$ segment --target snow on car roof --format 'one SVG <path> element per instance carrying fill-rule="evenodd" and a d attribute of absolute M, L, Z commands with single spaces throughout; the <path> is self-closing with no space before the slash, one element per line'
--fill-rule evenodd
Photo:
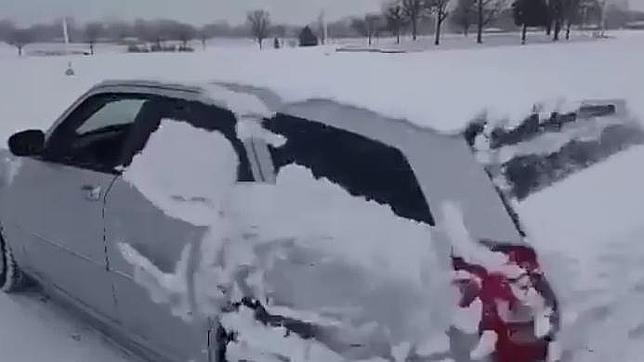
<path fill-rule="evenodd" d="M 215 82 L 193 83 L 164 82 L 151 80 L 112 80 L 100 83 L 96 88 L 113 87 L 133 87 L 154 88 L 169 91 L 180 91 L 195 94 L 199 94 L 206 97 L 217 105 L 226 109 L 234 113 L 241 118 L 256 117 L 260 118 L 265 117 L 269 117 L 275 112 L 270 110 L 268 105 L 259 97 L 246 90 L 248 88 L 236 88 L 232 85 L 219 84 Z"/>
<path fill-rule="evenodd" d="M 641 74 L 641 61 L 644 57 L 644 48 L 637 45 L 644 39 L 644 35 L 623 32 L 613 39 L 584 42 L 497 47 L 395 54 L 336 52 L 331 46 L 312 49 L 287 49 L 259 51 L 251 48 L 215 49 L 208 57 L 197 54 L 190 58 L 176 59 L 159 57 L 151 69 L 146 69 L 134 58 L 128 60 L 128 67 L 137 69 L 137 76 L 150 76 L 156 79 L 192 84 L 215 82 L 248 86 L 270 90 L 286 104 L 321 99 L 368 110 L 389 118 L 406 120 L 419 126 L 449 133 L 461 132 L 472 120 L 481 117 L 518 124 L 537 107 L 542 112 L 575 110 L 583 100 L 608 99 L 624 99 L 630 111 L 640 116 L 644 114 L 644 91 Z M 183 67 L 181 73 L 171 70 Z"/>

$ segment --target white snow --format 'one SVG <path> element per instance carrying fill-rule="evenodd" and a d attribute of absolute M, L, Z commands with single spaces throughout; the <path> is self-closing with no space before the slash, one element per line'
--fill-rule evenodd
<path fill-rule="evenodd" d="M 641 361 L 644 351 L 644 318 L 640 310 L 644 304 L 644 215 L 644 173 L 641 166 L 644 159 L 644 147 L 639 146 L 631 149 L 532 196 L 520 204 L 518 210 L 528 227 L 532 242 L 539 251 L 542 263 L 560 299 L 564 313 L 561 340 L 563 350 L 574 350 L 575 362 L 595 362 L 611 360 L 630 362 Z"/>
<path fill-rule="evenodd" d="M 275 147 L 281 147 L 287 142 L 286 138 L 280 135 L 270 132 L 263 128 L 260 122 L 261 118 L 259 119 L 252 117 L 245 117 L 238 120 L 236 127 L 236 132 L 239 139 L 243 140 L 251 138 L 264 141 L 268 145 Z"/>
<path fill-rule="evenodd" d="M 254 117 L 259 118 L 269 117 L 273 114 L 261 100 L 254 96 L 245 93 L 235 92 L 220 85 L 212 84 L 206 84 L 202 86 L 206 91 L 209 97 L 216 101 L 220 102 L 225 107 L 234 113 L 240 118 Z"/>
<path fill-rule="evenodd" d="M 583 120 L 564 126 L 560 132 L 547 132 L 532 139 L 518 144 L 505 146 L 495 151 L 498 152 L 498 156 L 488 158 L 499 164 L 505 163 L 515 157 L 527 155 L 545 155 L 559 151 L 565 145 L 572 140 L 583 141 L 591 141 L 600 139 L 601 134 L 607 127 L 615 125 L 627 125 L 635 120 L 622 117 L 602 117 L 590 120 Z"/>
<path fill-rule="evenodd" d="M 145 152 L 135 156 L 130 166 L 123 174 L 124 179 L 134 185 L 152 202 L 169 216 L 197 225 L 206 226 L 211 224 L 211 210 L 221 202 L 220 198 L 224 196 L 220 191 L 229 189 L 236 179 L 236 172 L 222 173 L 221 170 L 236 170 L 239 161 L 232 145 L 221 133 L 215 132 L 210 133 L 193 127 L 186 122 L 164 119 L 148 141 Z"/>
<path fill-rule="evenodd" d="M 479 243 L 473 240 L 466 227 L 461 211 L 457 205 L 452 203 L 445 203 L 442 207 L 441 227 L 449 238 L 454 254 L 463 257 L 467 262 L 482 266 L 490 272 L 497 271 L 504 271 L 505 267 L 508 262 L 508 257 L 502 253 L 494 253 Z"/>
<path fill-rule="evenodd" d="M 644 116 L 642 62 L 644 58 L 644 33 L 616 33 L 617 38 L 598 42 L 546 44 L 532 46 L 394 54 L 335 53 L 327 49 L 285 49 L 259 52 L 251 48 L 215 47 L 201 54 L 100 54 L 94 57 L 72 57 L 76 77 L 64 76 L 68 58 L 30 57 L 18 58 L 10 48 L 3 49 L 0 58 L 0 135 L 5 139 L 15 131 L 30 128 L 47 128 L 74 100 L 95 83 L 109 79 L 146 78 L 205 84 L 211 81 L 233 82 L 269 87 L 288 102 L 324 97 L 451 133 L 482 113 L 517 123 L 539 103 L 556 105 L 587 99 L 624 99 L 635 118 Z M 540 254 L 541 262 L 562 301 L 564 314 L 561 349 L 573 351 L 575 362 L 613 361 L 638 362 L 644 354 L 644 319 L 640 310 L 644 302 L 644 203 L 642 162 L 644 149 L 638 146 L 532 196 L 519 205 L 519 211 Z M 104 346 L 91 330 L 48 307 L 40 308 L 35 298 L 0 296 L 0 321 L 11 328 L 0 327 L 0 351 L 12 355 L 12 361 L 120 361 L 123 357 L 118 350 Z M 205 224 L 214 209 L 202 198 L 213 197 L 195 184 L 194 192 L 155 194 L 152 198 L 176 217 L 186 217 L 198 224 Z M 327 239 L 323 252 L 306 250 L 305 256 L 325 262 L 315 271 L 334 270 L 352 275 L 357 272 L 346 265 L 355 262 L 361 279 L 378 275 L 372 263 L 383 255 L 361 256 L 356 260 L 348 244 L 346 261 L 338 258 Z M 141 279 L 156 283 L 162 302 L 167 291 L 180 292 L 181 279 L 169 280 L 124 247 L 132 263 L 141 267 Z M 305 308 L 291 309 L 294 315 L 308 315 L 307 320 L 333 326 L 334 315 L 352 315 L 356 309 L 338 306 L 323 313 Z M 380 285 L 380 292 L 389 298 L 398 282 L 421 271 L 410 262 Z M 249 247 L 261 240 L 249 240 L 238 247 L 224 249 L 239 266 L 248 263 Z M 290 267 L 288 250 L 277 244 L 265 267 Z M 266 110 L 244 99 L 236 111 L 255 116 Z M 391 221 L 410 235 L 423 235 L 423 226 Z M 308 176 L 303 169 L 289 169 L 277 183 Z M 199 282 L 218 281 L 220 270 L 203 269 Z M 222 244 L 210 234 L 203 244 L 210 249 L 202 253 L 208 257 Z M 391 266 L 401 265 L 399 258 L 408 257 L 418 261 L 429 255 L 395 254 Z M 223 295 L 200 295 L 202 309 Z M 340 191 L 321 181 L 308 185 L 332 193 Z M 176 166 L 186 172 L 183 164 L 156 164 L 148 172 Z M 388 210 L 368 207 L 371 217 L 385 216 Z M 203 146 L 226 148 L 211 135 Z M 358 300 L 368 292 L 358 288 L 346 297 Z M 390 343 L 404 355 L 404 337 Z M 200 209 L 193 214 L 180 209 L 183 202 Z M 256 286 L 261 273 L 249 276 L 249 284 Z M 428 281 L 413 277 L 416 288 Z M 429 334 L 430 346 L 441 337 Z M 298 231 L 286 228 L 271 235 Z M 315 237 L 320 228 L 311 228 L 310 237 Z M 69 333 L 81 336 L 81 342 L 69 337 Z M 264 353 L 266 346 L 250 346 Z M 404 310 L 413 320 L 415 310 Z M 306 222 L 306 214 L 294 216 Z M 191 129 L 175 130 L 189 134 Z M 428 298 L 429 290 L 419 294 Z M 247 320 L 229 323 L 251 323 Z"/>
<path fill-rule="evenodd" d="M 387 116 L 407 119 L 418 124 L 449 132 L 457 131 L 479 114 L 486 112 L 496 118 L 519 122 L 538 104 L 559 104 L 552 99 L 564 99 L 558 103 L 565 105 L 588 99 L 624 99 L 634 114 L 642 118 L 644 110 L 641 100 L 644 96 L 639 70 L 644 54 L 644 49 L 638 45 L 644 37 L 641 33 L 622 32 L 614 39 L 590 42 L 548 44 L 422 52 L 405 54 L 338 53 L 324 49 L 288 49 L 258 51 L 252 48 L 210 48 L 206 51 L 189 54 L 100 54 L 94 57 L 73 57 L 75 78 L 63 75 L 67 62 L 64 58 L 12 57 L 3 58 L 2 80 L 7 83 L 21 87 L 3 87 L 0 99 L 36 107 L 7 107 L 0 110 L 0 118 L 8 120 L 0 131 L 6 134 L 25 125 L 47 127 L 62 110 L 91 85 L 107 79 L 156 79 L 199 84 L 215 81 L 247 84 L 272 89 L 287 102 L 303 101 L 313 98 L 328 98 L 342 103 L 368 108 Z"/>
<path fill-rule="evenodd" d="M 39 361 L 62 362 L 84 362 L 88 361 L 103 362 L 119 362 L 134 361 L 134 359 L 77 318 L 70 312 L 57 306 L 49 299 L 37 294 L 31 293 L 15 296 L 0 295 L 0 360 L 10 362 L 30 362 Z"/>
<path fill-rule="evenodd" d="M 482 334 L 478 344 L 470 353 L 471 359 L 476 360 L 480 360 L 488 356 L 494 352 L 496 347 L 495 346 L 498 340 L 498 336 L 496 332 L 492 331 L 484 331 Z"/>

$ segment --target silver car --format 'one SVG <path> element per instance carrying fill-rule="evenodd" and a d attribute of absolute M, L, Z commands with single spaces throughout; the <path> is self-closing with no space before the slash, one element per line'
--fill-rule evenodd
<path fill-rule="evenodd" d="M 2 250 L 0 283 L 6 292 L 17 291 L 32 279 L 91 319 L 103 331 L 140 356 L 153 361 L 223 361 L 241 357 L 227 356 L 239 333 L 225 324 L 222 315 L 243 307 L 251 308 L 260 324 L 282 328 L 308 339 L 318 339 L 329 349 L 347 358 L 387 357 L 385 350 L 317 334 L 314 322 L 280 314 L 273 304 L 314 311 L 320 299 L 339 298 L 356 288 L 337 289 L 346 282 L 333 273 L 298 272 L 298 278 L 277 271 L 263 279 L 278 296 L 262 299 L 244 287 L 236 294 L 222 286 L 199 282 L 198 275 L 203 256 L 199 246 L 216 230 L 169 211 L 126 176 L 134 161 L 150 147 L 149 139 L 163 124 L 178 123 L 225 137 L 239 162 L 236 171 L 221 168 L 242 185 L 275 186 L 281 170 L 294 165 L 306 168 L 318 179 L 324 179 L 356 198 L 383 205 L 397 217 L 431 229 L 441 226 L 440 204 L 451 201 L 459 204 L 468 232 L 488 247 L 508 254 L 512 250 L 527 251 L 520 225 L 481 166 L 477 163 L 463 137 L 442 134 L 370 112 L 321 99 L 286 105 L 268 90 L 231 85 L 186 86 L 142 81 L 112 81 L 95 86 L 75 103 L 45 132 L 31 129 L 12 136 L 1 195 Z M 218 290 L 229 299 L 208 310 L 199 300 L 204 288 Z M 197 167 L 194 174 L 175 175 L 172 161 L 158 163 L 155 170 L 188 180 L 202 177 Z M 170 194 L 170 202 L 207 205 L 212 201 L 200 194 L 189 198 Z M 165 153 L 184 152 L 190 140 L 170 141 Z M 287 141 L 283 148 L 272 144 L 262 132 L 269 132 Z M 463 269 L 463 260 L 448 253 L 444 264 Z M 240 102 L 264 105 L 268 113 L 257 111 L 257 107 L 238 107 Z M 307 203 L 310 209 L 327 205 L 313 200 Z M 536 349 L 544 348 L 541 336 L 532 342 Z M 305 281 L 325 288 L 308 288 Z M 352 226 L 351 214 L 342 221 Z M 322 210 L 333 215 L 343 210 Z M 289 358 L 273 350 L 272 356 Z"/>

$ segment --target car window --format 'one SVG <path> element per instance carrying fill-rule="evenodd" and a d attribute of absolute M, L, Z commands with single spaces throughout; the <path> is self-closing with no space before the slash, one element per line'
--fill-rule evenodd
<path fill-rule="evenodd" d="M 82 135 L 94 132 L 99 132 L 113 126 L 124 125 L 130 124 L 134 122 L 142 107 L 146 100 L 144 99 L 123 99 L 110 102 L 105 104 L 85 121 L 76 131 L 77 134 Z"/>
<path fill-rule="evenodd" d="M 126 147 L 124 166 L 129 165 L 134 155 L 140 153 L 144 148 L 151 134 L 158 129 L 162 120 L 167 121 L 186 122 L 195 127 L 210 132 L 221 132 L 232 144 L 239 157 L 240 162 L 238 167 L 237 176 L 239 182 L 249 182 L 254 180 L 244 145 L 237 137 L 235 129 L 237 121 L 233 113 L 215 106 L 207 105 L 197 101 L 191 101 L 162 97 L 158 97 L 146 107 L 146 121 L 137 123 L 133 131 L 135 135 Z"/>
<path fill-rule="evenodd" d="M 117 165 L 121 163 L 123 152 L 123 147 L 130 133 L 130 129 L 140 115 L 151 98 L 145 95 L 125 94 L 101 94 L 89 98 L 74 110 L 53 132 L 46 145 L 44 156 L 49 162 L 56 162 L 97 171 L 112 173 Z"/>
<path fill-rule="evenodd" d="M 360 135 L 335 128 L 319 123 L 285 115 L 279 115 L 264 122 L 265 128 L 286 138 L 286 144 L 280 147 L 268 147 L 277 173 L 286 166 L 295 164 L 310 169 L 314 177 L 326 179 L 342 187 L 352 195 L 366 198 L 389 206 L 398 216 L 434 225 L 434 219 L 413 171 L 406 158 L 400 150 Z"/>

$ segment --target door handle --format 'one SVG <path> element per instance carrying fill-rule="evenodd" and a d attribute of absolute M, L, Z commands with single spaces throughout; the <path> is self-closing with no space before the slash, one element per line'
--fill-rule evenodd
<path fill-rule="evenodd" d="M 88 185 L 82 185 L 81 190 L 85 192 L 85 197 L 87 200 L 94 201 L 98 201 L 101 199 L 102 189 L 100 186 Z"/>

